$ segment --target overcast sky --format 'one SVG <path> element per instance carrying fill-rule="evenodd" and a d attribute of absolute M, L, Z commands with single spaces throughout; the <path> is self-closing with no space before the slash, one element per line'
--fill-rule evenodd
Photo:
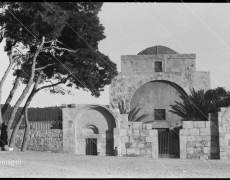
<path fill-rule="evenodd" d="M 104 3 L 102 10 L 99 15 L 101 22 L 105 28 L 106 39 L 100 42 L 99 46 L 99 50 L 110 57 L 111 60 L 117 64 L 118 71 L 120 72 L 120 68 L 121 55 L 135 55 L 144 49 L 152 46 L 159 45 L 166 46 L 180 53 L 196 53 L 196 65 L 197 71 L 209 71 L 211 75 L 211 88 L 215 88 L 220 86 L 230 90 L 230 25 L 229 21 L 230 13 L 230 3 L 221 4 L 219 3 L 214 4 L 208 3 L 204 4 L 200 4 L 191 3 L 187 4 L 181 3 L 131 3 Z M 47 92 L 42 91 L 37 94 L 31 103 L 30 107 L 58 106 L 62 104 L 87 104 L 91 103 L 102 104 L 109 104 L 109 93 L 108 86 L 99 98 L 93 98 L 90 93 L 79 90 L 73 90 L 74 95 L 51 95 Z M 2 103 L 4 103 L 12 87 L 12 83 L 14 79 L 12 75 L 9 75 L 3 87 Z M 0 46 L 0 56 L 1 58 L 0 73 L 1 78 L 8 65 L 8 59 L 5 52 L 3 52 L 3 42 Z M 17 99 L 22 92 L 25 86 L 21 85 L 19 90 L 14 98 L 12 103 L 14 104 Z"/>

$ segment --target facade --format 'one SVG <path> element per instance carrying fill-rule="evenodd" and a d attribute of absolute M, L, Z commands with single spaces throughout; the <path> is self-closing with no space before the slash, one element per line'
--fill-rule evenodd
<path fill-rule="evenodd" d="M 168 128 L 177 126 L 181 126 L 181 121 L 179 117 L 169 112 L 171 105 L 175 104 L 175 101 L 181 102 L 180 95 L 185 94 L 190 94 L 190 89 L 193 88 L 197 90 L 203 89 L 206 90 L 210 88 L 210 76 L 209 72 L 200 72 L 196 71 L 195 54 L 180 54 L 164 46 L 153 46 L 155 47 L 148 48 L 137 55 L 127 55 L 121 56 L 121 73 L 116 77 L 113 80 L 110 87 L 110 102 L 116 107 L 118 107 L 118 101 L 123 100 L 127 109 L 131 110 L 135 107 L 140 110 L 137 116 L 146 115 L 142 122 L 151 122 L 154 128 Z M 161 114 L 161 117 L 157 116 Z"/>
<path fill-rule="evenodd" d="M 127 55 L 121 56 L 121 72 L 112 81 L 109 91 L 110 108 L 104 106 L 96 105 L 78 105 L 68 108 L 63 108 L 63 148 L 64 152 L 86 155 L 112 155 L 116 147 L 119 155 L 130 155 L 134 154 L 148 157 L 154 154 L 155 157 L 179 157 L 179 135 L 169 130 L 182 125 L 180 117 L 169 112 L 171 105 L 175 104 L 175 101 L 181 102 L 180 95 L 190 94 L 191 89 L 199 90 L 202 89 L 206 90 L 210 88 L 210 76 L 209 72 L 200 72 L 196 70 L 195 54 L 180 54 L 169 48 L 162 46 L 153 46 L 142 51 L 137 55 Z M 123 115 L 118 112 L 118 103 L 123 100 L 127 111 L 137 110 L 138 112 L 134 119 L 128 119 L 128 115 Z M 150 148 L 150 151 L 146 151 L 146 147 Z"/>

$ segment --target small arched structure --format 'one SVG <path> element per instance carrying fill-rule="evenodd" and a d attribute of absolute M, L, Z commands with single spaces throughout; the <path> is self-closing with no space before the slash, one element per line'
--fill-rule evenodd
<path fill-rule="evenodd" d="M 92 146 L 98 148 L 94 151 L 96 151 L 98 155 L 109 155 L 112 153 L 114 146 L 113 134 L 113 130 L 117 127 L 117 121 L 112 112 L 107 108 L 103 106 L 95 104 L 90 105 L 78 105 L 74 108 L 66 108 L 66 113 L 73 115 L 71 119 L 72 125 L 69 125 L 65 131 L 63 136 L 68 136 L 68 140 L 73 144 L 71 148 L 74 153 L 79 154 L 86 155 L 88 151 L 87 148 L 88 147 L 87 143 L 96 144 L 96 146 Z M 67 124 L 69 123 L 64 123 Z"/>

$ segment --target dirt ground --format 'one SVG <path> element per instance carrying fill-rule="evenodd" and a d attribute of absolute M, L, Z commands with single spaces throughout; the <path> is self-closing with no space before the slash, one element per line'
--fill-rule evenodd
<path fill-rule="evenodd" d="M 192 160 L 170 159 L 161 159 L 138 157 L 91 156 L 84 156 L 61 153 L 35 152 L 36 151 L 18 152 L 14 152 L 0 151 L 0 177 L 25 177 L 48 178 L 105 178 L 158 178 L 182 178 L 186 177 L 191 178 L 205 177 L 213 178 L 217 177 L 222 178 L 230 178 L 230 160 Z M 13 166 L 11 162 L 15 163 Z"/>

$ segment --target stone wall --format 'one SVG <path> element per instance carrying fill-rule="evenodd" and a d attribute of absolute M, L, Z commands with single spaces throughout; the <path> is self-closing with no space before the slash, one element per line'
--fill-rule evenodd
<path fill-rule="evenodd" d="M 200 158 L 201 159 L 217 159 L 219 158 L 219 154 L 218 133 L 218 129 L 217 129 L 215 124 L 210 121 L 185 121 L 183 122 L 182 123 L 182 128 L 184 128 L 180 130 L 180 158 L 183 159 L 187 158 L 188 159 Z"/>
<path fill-rule="evenodd" d="M 114 146 L 119 148 L 118 149 L 118 155 L 123 156 L 136 156 L 149 157 L 153 157 L 158 158 L 158 135 L 157 130 L 152 130 L 152 125 L 150 124 L 144 124 L 141 122 L 128 122 L 128 128 L 121 128 L 123 129 L 116 128 L 114 131 Z"/>
<path fill-rule="evenodd" d="M 230 107 L 226 108 L 220 108 L 220 113 L 219 111 L 215 117 L 218 121 L 219 122 L 215 124 L 217 125 L 219 132 L 219 145 L 220 155 L 220 159 L 224 159 L 224 160 L 228 159 L 229 161 L 230 157 Z"/>
<path fill-rule="evenodd" d="M 62 130 L 58 129 L 53 129 L 51 130 L 30 130 L 29 133 L 29 137 L 27 145 L 27 150 L 40 151 L 47 151 L 58 152 L 62 152 L 63 146 L 62 139 L 63 134 Z M 20 149 L 21 147 L 22 142 L 24 133 L 24 130 L 19 130 L 16 139 L 14 148 Z"/>
<path fill-rule="evenodd" d="M 195 67 L 195 61 L 196 55 L 194 54 L 159 54 L 157 55 L 122 55 L 121 58 L 121 72 L 124 73 L 135 73 L 139 72 L 143 73 L 144 72 L 155 72 L 155 66 L 154 62 L 162 62 L 162 71 L 165 72 L 177 72 L 188 71 L 193 72 L 196 70 Z"/>

